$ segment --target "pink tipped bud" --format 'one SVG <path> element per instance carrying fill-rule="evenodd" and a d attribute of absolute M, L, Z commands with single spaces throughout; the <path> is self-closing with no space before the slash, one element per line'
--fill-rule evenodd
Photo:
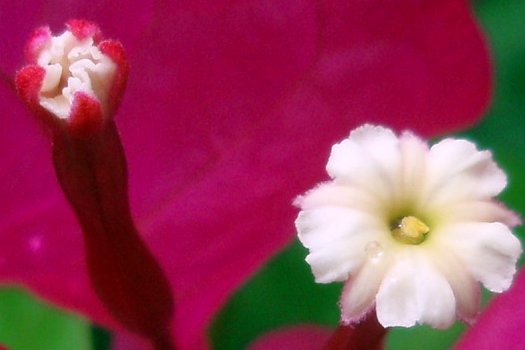
<path fill-rule="evenodd" d="M 113 118 L 126 86 L 129 68 L 123 47 L 119 42 L 112 40 L 103 40 L 99 28 L 92 23 L 80 19 L 67 22 L 67 29 L 63 34 L 53 37 L 48 28 L 39 28 L 33 35 L 26 48 L 26 54 L 30 63 L 17 73 L 16 84 L 20 96 L 28 105 L 32 112 L 52 128 L 54 166 L 61 186 L 79 221 L 85 240 L 88 271 L 96 293 L 111 314 L 127 329 L 150 339 L 155 349 L 171 350 L 176 348 L 169 330 L 174 309 L 173 297 L 170 284 L 162 269 L 142 239 L 132 220 L 127 191 L 127 172 L 125 155 Z"/>
<path fill-rule="evenodd" d="M 71 105 L 70 121 L 68 125 L 70 133 L 79 136 L 88 136 L 94 134 L 96 131 L 101 129 L 103 119 L 101 118 L 102 112 L 100 104 L 94 97 L 81 91 L 75 93 L 72 106 Z"/>
<path fill-rule="evenodd" d="M 79 135 L 88 135 L 100 129 L 106 120 L 113 118 L 126 86 L 128 71 L 127 59 L 121 44 L 111 40 L 102 41 L 101 30 L 94 24 L 84 20 L 70 20 L 67 24 L 68 30 L 57 36 L 52 36 L 48 28 L 43 27 L 36 30 L 26 46 L 26 56 L 31 65 L 23 68 L 17 73 L 16 83 L 19 94 L 37 116 L 55 128 L 65 128 Z"/>
<path fill-rule="evenodd" d="M 30 39 L 26 45 L 24 53 L 28 63 L 36 64 L 39 56 L 43 49 L 49 45 L 51 41 L 52 37 L 51 30 L 47 27 L 38 27 L 33 33 Z"/>
<path fill-rule="evenodd" d="M 112 85 L 109 91 L 108 100 L 112 102 L 108 106 L 108 112 L 112 114 L 115 113 L 123 97 L 124 92 L 127 85 L 127 81 L 129 73 L 129 67 L 123 46 L 119 41 L 113 40 L 104 40 L 99 45 L 100 51 L 111 59 L 116 65 L 116 69 L 114 73 Z"/>
<path fill-rule="evenodd" d="M 83 40 L 85 39 L 92 38 L 95 43 L 97 44 L 101 41 L 103 36 L 101 30 L 97 25 L 92 22 L 80 19 L 70 19 L 66 24 L 67 29 L 79 40 Z"/>

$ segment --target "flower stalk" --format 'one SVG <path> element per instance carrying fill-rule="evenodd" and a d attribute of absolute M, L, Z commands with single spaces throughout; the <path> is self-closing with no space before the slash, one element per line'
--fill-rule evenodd
<path fill-rule="evenodd" d="M 383 340 L 387 333 L 387 329 L 380 325 L 374 312 L 372 312 L 360 323 L 356 325 L 350 325 L 340 324 L 323 348 L 323 350 L 359 350 L 363 349 L 376 350 L 383 350 Z"/>
<path fill-rule="evenodd" d="M 76 138 L 64 133 L 56 133 L 53 137 L 53 161 L 60 184 L 80 223 L 84 236 L 89 273 L 96 292 L 109 311 L 128 329 L 152 340 L 159 350 L 174 349 L 168 329 L 173 311 L 173 302 L 168 281 L 154 257 L 140 237 L 131 217 L 127 191 L 127 172 L 123 149 L 114 122 L 109 122 L 100 133 L 88 138 Z"/>

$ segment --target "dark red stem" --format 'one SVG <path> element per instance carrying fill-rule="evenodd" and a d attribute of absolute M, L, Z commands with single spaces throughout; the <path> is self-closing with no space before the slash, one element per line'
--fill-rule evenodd
<path fill-rule="evenodd" d="M 132 220 L 128 198 L 127 179 L 127 167 L 123 149 L 115 124 L 110 121 L 100 132 L 88 137 L 76 137 L 66 132 L 56 132 L 53 139 L 53 157 L 55 169 L 62 188 L 80 223 L 84 237 L 89 273 L 96 292 L 105 306 L 118 321 L 129 330 L 152 340 L 156 350 L 171 350 L 176 348 L 169 334 L 169 326 L 173 314 L 174 304 L 168 280 L 154 257 L 140 236 Z"/>
<path fill-rule="evenodd" d="M 381 326 L 377 320 L 375 311 L 368 314 L 367 318 L 360 323 L 352 326 L 344 325 L 339 325 L 338 327 L 323 348 L 323 350 L 383 350 L 383 341 L 387 331 L 384 327 Z"/>

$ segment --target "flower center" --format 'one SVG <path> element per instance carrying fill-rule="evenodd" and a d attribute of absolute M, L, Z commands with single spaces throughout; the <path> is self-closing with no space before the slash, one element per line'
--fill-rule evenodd
<path fill-rule="evenodd" d="M 71 32 L 67 31 L 61 35 L 52 38 L 49 45 L 40 53 L 37 63 L 47 71 L 40 90 L 40 105 L 63 120 L 68 118 L 76 91 L 83 92 L 98 99 L 103 107 L 106 102 L 107 96 L 115 70 L 115 64 L 95 46 L 92 38 L 87 38 L 80 41 Z"/>
<path fill-rule="evenodd" d="M 402 243 L 407 244 L 411 244 L 416 245 L 422 243 L 425 239 L 430 229 L 425 223 L 416 217 L 412 216 L 405 216 L 400 220 L 396 222 L 391 229 L 392 235 L 396 240 Z"/>

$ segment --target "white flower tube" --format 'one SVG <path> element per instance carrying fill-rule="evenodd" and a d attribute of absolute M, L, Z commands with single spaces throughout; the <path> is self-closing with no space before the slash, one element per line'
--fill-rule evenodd
<path fill-rule="evenodd" d="M 506 176 L 493 160 L 490 151 L 478 151 L 473 143 L 465 140 L 446 139 L 430 147 L 415 135 L 405 132 L 398 137 L 389 129 L 377 126 L 365 125 L 354 130 L 347 139 L 333 146 L 326 169 L 332 180 L 321 184 L 297 199 L 295 204 L 302 209 L 296 221 L 299 239 L 310 252 L 306 258 L 318 283 L 346 282 L 341 298 L 342 318 L 343 323 L 357 323 L 375 306 L 379 322 L 385 327 L 396 326 L 410 327 L 418 323 L 438 328 L 447 328 L 458 318 L 468 322 L 476 318 L 480 305 L 480 282 L 492 292 L 502 292 L 509 288 L 516 270 L 515 264 L 522 251 L 520 242 L 509 229 L 521 223 L 519 217 L 494 199 L 506 186 Z"/>

